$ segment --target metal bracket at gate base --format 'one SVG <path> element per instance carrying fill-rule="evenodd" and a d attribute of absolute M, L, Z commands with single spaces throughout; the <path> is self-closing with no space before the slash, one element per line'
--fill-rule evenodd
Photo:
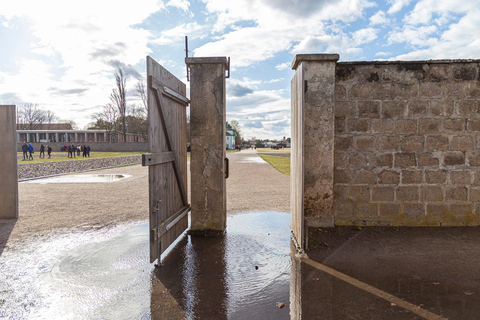
<path fill-rule="evenodd" d="M 190 211 L 191 207 L 192 206 L 188 205 L 182 208 L 169 217 L 164 221 L 160 224 L 158 225 L 157 232 L 158 237 L 162 236 L 162 235 L 175 226 L 175 224 L 183 218 Z"/>

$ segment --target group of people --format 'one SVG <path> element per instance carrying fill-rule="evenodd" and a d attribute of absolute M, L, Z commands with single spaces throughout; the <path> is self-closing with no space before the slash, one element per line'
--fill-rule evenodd
<path fill-rule="evenodd" d="M 29 160 L 33 160 L 34 147 L 30 143 L 27 147 L 26 141 L 22 146 L 23 156 L 23 160 L 21 161 Z M 51 158 L 52 147 L 48 144 L 46 147 L 42 144 L 41 143 L 39 158 L 45 158 L 45 149 L 47 149 L 48 158 Z"/>
<path fill-rule="evenodd" d="M 70 158 L 76 157 L 76 153 L 79 157 L 81 152 L 83 152 L 83 157 L 90 157 L 90 150 L 91 150 L 90 146 L 71 145 L 69 146 L 62 146 L 60 151 L 68 151 L 68 157 Z M 23 160 L 21 161 L 28 160 L 33 160 L 34 148 L 30 142 L 29 146 L 25 141 L 22 146 L 23 156 Z M 49 145 L 43 146 L 45 145 L 41 144 L 39 158 L 45 158 L 45 151 L 46 149 L 49 158 L 51 158 L 52 147 Z"/>
<path fill-rule="evenodd" d="M 74 156 L 75 158 L 77 154 L 79 157 L 81 152 L 82 152 L 82 156 L 85 157 L 90 157 L 90 150 L 91 150 L 90 146 L 86 146 L 76 145 L 78 146 L 72 145 L 68 145 L 70 146 L 64 146 L 60 148 L 64 150 L 62 151 L 68 151 L 68 157 L 73 158 Z"/>

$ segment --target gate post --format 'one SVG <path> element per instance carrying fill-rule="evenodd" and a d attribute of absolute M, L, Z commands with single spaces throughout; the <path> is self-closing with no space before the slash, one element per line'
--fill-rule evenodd
<path fill-rule="evenodd" d="M 303 191 L 303 196 L 297 209 L 302 207 L 306 226 L 319 227 L 333 227 L 334 223 L 332 210 L 333 206 L 334 134 L 334 107 L 335 73 L 336 62 L 339 58 L 339 54 L 300 54 L 295 57 L 291 68 L 301 73 L 303 81 L 297 81 L 299 95 L 303 95 L 303 103 L 295 116 L 300 118 L 297 122 L 300 127 L 294 133 L 292 129 L 292 135 L 301 135 L 300 140 L 292 137 L 294 141 L 298 140 L 301 146 L 293 146 L 302 150 L 302 154 L 297 157 L 297 161 L 301 161 L 298 172 L 291 173 L 302 175 L 302 179 L 298 179 L 303 186 L 296 186 Z M 297 238 L 299 245 L 303 248 L 303 236 L 302 241 Z M 292 122 L 295 115 L 292 114 Z"/>
<path fill-rule="evenodd" d="M 18 187 L 17 164 L 17 146 L 16 123 L 16 114 L 14 105 L 0 105 L 0 146 L 2 146 L 2 150 L 0 153 L 0 175 L 2 182 L 0 185 L 0 219 L 18 219 Z"/>
<path fill-rule="evenodd" d="M 228 68 L 228 61 L 226 57 L 201 57 L 197 58 L 186 58 L 185 62 L 190 70 L 190 98 L 191 156 L 190 160 L 191 180 L 191 232 L 202 234 L 206 232 L 223 233 L 226 228 L 226 166 L 226 106 L 225 83 L 225 72 Z"/>

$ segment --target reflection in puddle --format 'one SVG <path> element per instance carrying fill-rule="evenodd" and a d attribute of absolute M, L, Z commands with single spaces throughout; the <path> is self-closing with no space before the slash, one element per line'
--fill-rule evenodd
<path fill-rule="evenodd" d="M 130 224 L 113 228 L 80 232 L 44 239 L 17 250 L 5 250 L 0 257 L 0 318 L 85 319 L 181 319 L 185 318 L 196 319 L 289 319 L 288 301 L 290 264 L 289 250 L 290 216 L 285 213 L 268 212 L 241 214 L 228 217 L 226 236 L 211 238 L 184 236 L 163 260 L 163 267 L 156 269 L 148 261 L 148 223 Z M 280 309 L 275 306 L 278 301 L 286 303 L 286 307 Z"/>
<path fill-rule="evenodd" d="M 75 175 L 64 175 L 60 176 L 31 180 L 22 182 L 25 183 L 36 183 L 40 184 L 59 183 L 97 183 L 112 182 L 120 180 L 126 178 L 131 177 L 131 175 L 109 174 L 79 174 Z"/>
<path fill-rule="evenodd" d="M 159 318 L 163 319 L 184 317 L 194 319 L 289 319 L 289 282 L 290 268 L 289 247 L 290 237 L 290 214 L 269 212 L 261 213 L 238 214 L 227 218 L 227 232 L 224 237 L 208 238 L 189 236 L 164 259 L 162 268 L 155 270 L 154 275 L 151 306 L 152 318 Z M 276 308 L 276 302 L 283 302 L 287 306 L 281 309 Z M 173 306 L 178 306 L 178 313 L 172 313 Z M 179 310 L 184 310 L 184 314 Z"/>
<path fill-rule="evenodd" d="M 267 164 L 261 157 L 257 156 L 255 157 L 246 157 L 242 159 L 237 161 L 237 163 L 252 163 L 263 164 Z"/>

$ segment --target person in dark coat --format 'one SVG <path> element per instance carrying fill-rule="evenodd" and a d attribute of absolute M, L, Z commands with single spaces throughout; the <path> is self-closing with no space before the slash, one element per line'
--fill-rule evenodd
<path fill-rule="evenodd" d="M 47 148 L 48 158 L 51 158 L 52 147 L 49 145 L 47 145 Z"/>
<path fill-rule="evenodd" d="M 82 149 L 83 151 L 83 155 L 82 153 L 83 157 L 87 157 L 87 149 L 85 145 L 83 145 Z"/>
<path fill-rule="evenodd" d="M 45 148 L 43 144 L 41 144 L 40 149 L 39 159 L 40 158 L 42 158 L 42 153 L 43 155 L 43 159 L 45 156 Z"/>
<path fill-rule="evenodd" d="M 28 150 L 29 154 L 29 161 L 30 159 L 33 160 L 33 155 L 32 155 L 34 152 L 34 146 L 33 148 L 32 144 L 29 144 Z"/>
<path fill-rule="evenodd" d="M 23 160 L 21 161 L 24 161 L 28 159 L 28 153 L 27 155 L 28 149 L 28 147 L 26 143 L 24 142 L 22 146 L 23 156 Z"/>
<path fill-rule="evenodd" d="M 87 146 L 87 156 L 90 157 L 90 150 L 91 150 L 90 146 Z"/>
<path fill-rule="evenodd" d="M 71 145 L 72 154 L 73 155 L 71 156 L 76 158 L 76 149 L 75 145 Z"/>

